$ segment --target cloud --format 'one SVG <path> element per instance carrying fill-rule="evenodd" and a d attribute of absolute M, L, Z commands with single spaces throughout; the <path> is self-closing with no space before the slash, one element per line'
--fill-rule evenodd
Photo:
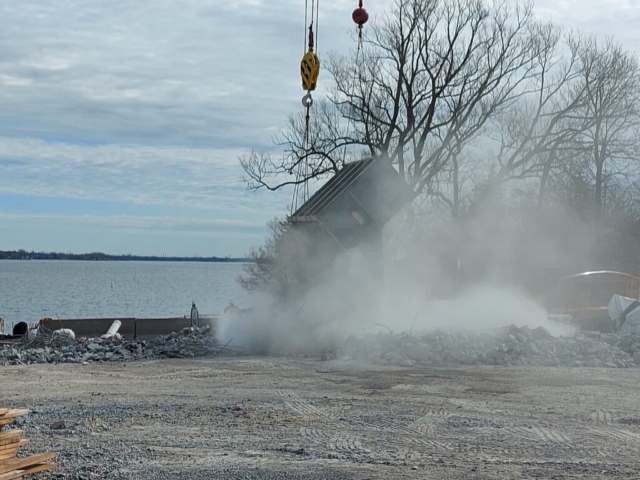
<path fill-rule="evenodd" d="M 553 0 L 537 0 L 535 9 L 538 15 L 546 19 L 550 19 L 557 23 L 566 27 L 601 36 L 613 36 L 630 50 L 637 51 L 640 35 L 637 26 L 640 21 L 640 3 L 636 0 L 563 0 L 559 1 Z"/>
<path fill-rule="evenodd" d="M 291 0 L 256 1 L 186 0 L 159 0 L 152 3 L 125 0 L 73 2 L 66 1 L 22 0 L 4 3 L 0 11 L 0 115 L 0 126 L 4 136 L 80 142 L 166 146 L 182 146 L 223 149 L 272 148 L 271 137 L 274 127 L 284 125 L 286 114 L 300 108 L 299 100 L 303 93 L 298 76 L 299 63 L 304 47 L 304 2 Z M 635 48 L 637 35 L 633 21 L 638 20 L 638 3 L 630 0 L 542 1 L 537 2 L 537 11 L 564 24 L 592 31 L 619 35 Z M 345 51 L 355 46 L 347 31 L 354 28 L 350 15 L 357 1 L 327 0 L 322 1 L 317 45 L 322 59 L 330 50 Z M 365 4 L 373 18 L 382 15 L 392 2 L 388 0 Z M 318 97 L 326 90 L 327 71 L 321 72 Z"/>
<path fill-rule="evenodd" d="M 53 222 L 52 210 L 59 209 L 59 223 L 72 225 L 79 237 L 83 228 L 116 229 L 118 234 L 144 228 L 168 232 L 171 228 L 197 235 L 200 230 L 233 233 L 238 250 L 257 242 L 250 226 L 205 223 L 208 218 L 256 225 L 285 212 L 291 193 L 246 192 L 237 156 L 252 148 L 277 151 L 270 139 L 285 123 L 287 114 L 300 110 L 302 93 L 298 65 L 305 47 L 304 2 L 297 0 L 158 0 L 154 2 L 22 0 L 0 4 L 0 214 L 25 215 L 21 228 L 27 233 L 13 237 L 17 242 L 41 232 Z M 539 0 L 536 9 L 539 15 L 591 33 L 614 34 L 630 48 L 636 48 L 640 5 L 633 0 Z M 351 14 L 358 1 L 321 0 L 317 47 L 322 61 L 330 50 L 344 52 L 355 47 Z M 393 4 L 389 0 L 364 1 L 373 21 Z M 322 69 L 316 98 L 326 94 L 329 74 Z M 60 228 L 54 243 L 64 245 L 64 231 Z M 42 199 L 50 200 L 51 208 L 44 209 Z M 5 224 L 4 232 L 17 232 Z M 91 214 L 79 217 L 76 210 Z"/>
<path fill-rule="evenodd" d="M 291 1 L 255 2 L 187 1 L 159 0 L 153 3 L 116 0 L 107 3 L 91 1 L 78 5 L 73 2 L 50 2 L 42 0 L 22 0 L 3 5 L 0 17 L 0 104 L 0 123 L 6 136 L 151 145 L 180 145 L 220 148 L 272 147 L 270 126 L 283 124 L 287 113 L 298 107 L 302 93 L 298 76 L 304 33 L 303 3 Z M 336 2 L 326 2 L 320 24 L 320 48 L 341 48 L 350 40 L 344 33 L 351 19 L 348 8 L 336 11 Z"/>
<path fill-rule="evenodd" d="M 44 225 L 88 226 L 111 229 L 138 230 L 146 231 L 179 232 L 182 236 L 186 233 L 198 233 L 214 235 L 233 233 L 262 234 L 264 230 L 264 225 L 260 223 L 252 223 L 240 220 L 218 219 L 203 219 L 160 216 L 95 215 L 82 215 L 22 214 L 0 213 L 0 222 L 22 223 L 37 223 Z"/>
<path fill-rule="evenodd" d="M 74 199 L 73 210 L 83 201 L 87 210 L 100 207 L 100 213 L 147 215 L 150 204 L 166 211 L 152 210 L 156 216 L 179 214 L 198 220 L 209 215 L 224 219 L 239 218 L 256 224 L 286 213 L 291 193 L 246 192 L 238 156 L 252 148 L 273 149 L 272 136 L 285 122 L 287 113 L 297 110 L 302 92 L 298 75 L 304 36 L 304 5 L 296 1 L 183 1 L 161 0 L 151 3 L 115 0 L 106 4 L 97 1 L 52 3 L 42 0 L 22 0 L 16 3 L 6 2 L 0 7 L 0 196 L 0 212 L 36 213 L 43 203 L 35 197 L 47 198 L 63 212 L 71 205 L 59 199 Z M 325 52 L 351 40 L 344 33 L 350 26 L 350 6 L 327 1 L 321 14 L 319 47 Z M 30 207 L 15 201 L 18 195 L 32 198 Z M 256 243 L 253 237 L 245 242 L 243 248 Z M 31 216 L 32 224 L 46 220 Z"/>
<path fill-rule="evenodd" d="M 86 146 L 27 139 L 0 138 L 0 194 L 24 194 L 92 200 L 104 200 L 135 204 L 180 206 L 209 210 L 226 210 L 237 215 L 256 214 L 272 216 L 286 208 L 288 197 L 286 193 L 274 194 L 247 191 L 241 178 L 242 172 L 236 160 L 243 150 L 172 147 L 105 145 L 99 146 Z"/>

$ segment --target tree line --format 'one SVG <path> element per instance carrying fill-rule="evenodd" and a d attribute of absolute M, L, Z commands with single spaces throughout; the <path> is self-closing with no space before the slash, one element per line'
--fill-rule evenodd
<path fill-rule="evenodd" d="M 162 261 L 205 262 L 245 262 L 250 260 L 242 258 L 220 257 L 189 257 L 167 256 L 144 256 L 128 254 L 126 255 L 113 255 L 97 252 L 79 254 L 50 252 L 28 252 L 22 249 L 13 251 L 0 251 L 0 260 L 73 260 L 96 261 Z"/>

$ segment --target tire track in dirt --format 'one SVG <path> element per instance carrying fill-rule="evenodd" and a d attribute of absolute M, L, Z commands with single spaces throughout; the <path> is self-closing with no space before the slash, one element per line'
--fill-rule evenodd
<path fill-rule="evenodd" d="M 488 407 L 482 403 L 471 400 L 463 399 L 448 399 L 449 402 L 461 408 L 474 412 L 478 412 L 491 415 L 499 415 L 501 416 L 508 412 L 507 411 Z"/>
<path fill-rule="evenodd" d="M 640 434 L 629 431 L 624 429 L 620 429 L 611 427 L 588 427 L 589 432 L 595 435 L 607 438 L 616 440 L 623 443 L 627 444 L 630 442 L 636 443 L 636 444 L 640 443 Z"/>
<path fill-rule="evenodd" d="M 161 459 L 149 462 L 149 464 L 164 465 L 200 465 L 204 466 L 217 465 L 236 465 L 259 466 L 269 462 L 269 455 L 262 452 L 249 451 L 228 453 L 220 454 L 219 450 L 200 450 L 183 448 L 161 447 L 148 447 L 157 452 L 162 452 L 163 456 Z"/>
<path fill-rule="evenodd" d="M 289 390 L 283 389 L 276 389 L 275 391 L 277 395 L 281 396 L 282 397 L 293 397 L 295 396 L 294 393 Z"/>
<path fill-rule="evenodd" d="M 372 421 L 365 421 L 357 419 L 347 419 L 347 422 L 357 426 L 400 436 L 405 438 L 414 444 L 442 450 L 451 450 L 451 446 L 445 443 L 436 441 L 428 438 L 424 438 L 428 430 L 425 425 L 422 431 L 412 427 L 399 424 L 391 420 L 383 419 Z M 330 436 L 316 427 L 302 427 L 301 432 L 303 437 L 337 450 L 369 452 L 370 451 L 362 446 L 362 441 L 356 436 L 340 433 L 335 436 Z M 321 410 L 307 402 L 290 390 L 279 389 L 275 392 L 285 399 L 285 406 L 295 412 L 319 420 L 334 420 L 339 417 L 344 419 L 344 415 L 335 415 Z M 446 412 L 431 412 L 423 417 L 426 423 L 427 418 L 444 419 L 450 414 Z"/>
<path fill-rule="evenodd" d="M 556 429 L 539 426 L 531 426 L 507 425 L 504 430 L 507 432 L 530 441 L 541 441 L 562 444 L 573 444 L 572 438 Z"/>
<path fill-rule="evenodd" d="M 379 431 L 405 438 L 410 442 L 417 445 L 424 446 L 439 450 L 446 451 L 451 450 L 452 446 L 445 442 L 441 442 L 427 437 L 428 433 L 421 432 L 415 428 L 403 425 L 388 419 L 380 419 L 375 421 L 371 420 L 363 421 L 358 420 L 353 423 L 362 427 Z"/>
<path fill-rule="evenodd" d="M 289 390 L 283 389 L 277 389 L 276 392 L 279 396 L 285 398 L 285 406 L 290 410 L 296 413 L 317 419 L 324 418 L 330 418 L 332 417 L 310 403 L 301 398 L 300 396 Z"/>
<path fill-rule="evenodd" d="M 615 440 L 626 445 L 630 443 L 635 444 L 633 448 L 637 448 L 637 444 L 640 443 L 640 434 L 617 426 L 613 412 L 606 410 L 598 409 L 590 416 L 595 425 L 588 426 L 587 429 L 591 435 L 593 435 L 610 440 Z"/>
<path fill-rule="evenodd" d="M 435 450 L 440 451 L 450 451 L 454 450 L 452 444 L 429 439 L 425 438 L 413 437 L 408 440 L 414 444 L 423 447 L 428 447 Z"/>
<path fill-rule="evenodd" d="M 505 433 L 518 437 L 521 437 L 527 440 L 535 441 L 539 440 L 539 436 L 526 426 L 521 426 L 509 425 L 504 428 Z"/>
<path fill-rule="evenodd" d="M 400 391 L 417 392 L 421 394 L 425 393 L 433 395 L 441 395 L 445 394 L 447 389 L 440 386 L 430 385 L 401 384 L 398 384 L 391 387 L 391 390 Z"/>
<path fill-rule="evenodd" d="M 453 450 L 453 446 L 448 443 L 439 441 L 429 438 L 435 429 L 435 424 L 452 416 L 449 412 L 432 411 L 417 420 L 418 424 L 403 425 L 390 419 L 382 418 L 374 420 L 346 419 L 347 422 L 358 427 L 382 432 L 398 436 L 405 439 L 413 444 L 441 451 L 448 451 Z M 315 427 L 301 430 L 301 434 L 306 438 L 338 450 L 353 451 L 369 451 L 363 447 L 361 441 L 352 435 L 340 434 L 331 437 L 327 444 L 328 435 Z M 282 389 L 277 389 L 276 393 L 285 399 L 285 404 L 288 409 L 316 420 L 334 420 L 339 417 L 344 419 L 344 415 L 333 415 L 318 408 L 307 402 L 290 390 Z"/>
<path fill-rule="evenodd" d="M 289 364 L 275 362 L 267 360 L 260 360 L 256 362 L 256 363 L 263 368 L 269 370 L 274 370 L 278 369 L 285 370 L 297 370 L 299 367 Z"/>
<path fill-rule="evenodd" d="M 331 450 L 350 452 L 368 452 L 369 450 L 363 447 L 361 439 L 354 435 L 342 433 L 331 435 L 316 427 L 300 427 L 300 435 L 306 440 L 311 441 Z"/>
<path fill-rule="evenodd" d="M 359 438 L 353 435 L 341 433 L 334 437 L 331 441 L 331 447 L 337 450 L 343 451 L 354 452 L 366 452 L 368 449 L 363 448 L 362 444 Z"/>
<path fill-rule="evenodd" d="M 213 463 L 223 465 L 227 465 L 258 466 L 258 467 L 270 462 L 270 460 L 265 456 L 261 456 L 249 454 L 243 454 L 242 453 L 238 454 L 230 455 L 222 457 L 216 457 L 215 462 L 207 461 L 206 464 Z"/>
<path fill-rule="evenodd" d="M 572 440 L 567 436 L 559 430 L 542 427 L 533 426 L 531 429 L 538 438 L 542 440 L 547 442 L 567 444 L 572 444 Z"/>
<path fill-rule="evenodd" d="M 592 414 L 592 418 L 595 423 L 602 424 L 610 424 L 614 423 L 614 417 L 612 412 L 603 410 L 597 410 Z"/>
<path fill-rule="evenodd" d="M 268 359 L 257 359 L 248 359 L 240 361 L 233 365 L 244 367 L 259 367 L 268 371 L 275 370 L 298 370 L 301 368 L 297 365 L 293 365 L 289 363 L 282 363 L 277 361 L 273 361 Z"/>
<path fill-rule="evenodd" d="M 444 432 L 453 433 L 455 437 L 460 437 L 468 441 L 476 441 L 481 440 L 484 442 L 488 441 L 492 443 L 498 441 L 503 442 L 505 439 L 505 423 L 491 419 L 480 417 L 472 417 L 452 415 L 438 427 L 440 432 Z"/>
<path fill-rule="evenodd" d="M 451 413 L 444 411 L 429 411 L 424 415 L 410 424 L 409 424 L 407 428 L 411 429 L 423 434 L 429 434 L 434 432 L 437 427 L 437 425 L 443 423 L 447 418 L 451 417 Z"/>
<path fill-rule="evenodd" d="M 332 437 L 320 429 L 316 427 L 301 427 L 300 432 L 301 436 L 305 439 L 323 445 L 328 446 L 331 442 Z"/>
<path fill-rule="evenodd" d="M 323 412 L 322 412 L 314 406 L 310 404 L 299 398 L 292 398 L 286 402 L 287 407 L 296 412 L 308 416 L 320 418 L 324 417 Z"/>
<path fill-rule="evenodd" d="M 547 442 L 559 445 L 574 446 L 574 441 L 572 437 L 564 433 L 560 429 L 536 425 L 528 426 L 518 425 L 511 423 L 506 424 L 503 428 L 493 427 L 489 419 L 483 419 L 480 425 L 470 425 L 469 427 L 477 431 L 486 432 L 498 432 L 503 431 L 514 436 L 519 437 L 532 442 Z M 492 416 L 503 417 L 507 411 L 487 406 L 481 403 L 465 399 L 449 399 L 451 403 L 469 411 L 482 413 Z"/>
<path fill-rule="evenodd" d="M 145 380 L 170 379 L 175 379 L 194 376 L 207 373 L 213 376 L 221 376 L 209 368 L 198 368 L 200 369 L 187 370 L 183 372 L 170 372 L 153 375 L 145 375 L 141 378 L 138 374 L 134 373 L 116 374 L 109 374 L 112 376 L 116 376 L 121 378 Z M 197 377 L 201 379 L 201 376 Z"/>
<path fill-rule="evenodd" d="M 526 375 L 536 374 L 543 379 L 551 377 L 556 378 L 563 378 L 567 379 L 567 382 L 575 382 L 576 379 L 593 379 L 595 375 L 599 374 L 605 377 L 610 374 L 610 369 L 604 368 L 581 368 L 569 367 L 547 366 L 520 366 L 511 368 L 514 373 L 519 371 Z"/>
<path fill-rule="evenodd" d="M 283 389 L 277 389 L 276 393 L 280 396 L 286 399 L 285 403 L 287 407 L 297 413 L 318 418 L 323 418 L 329 420 L 338 420 L 344 416 L 339 412 L 332 411 L 331 409 L 327 410 L 319 408 L 306 401 L 301 397 L 292 391 Z"/>
<path fill-rule="evenodd" d="M 549 444 L 560 449 L 569 449 L 575 451 L 580 451 L 585 458 L 599 457 L 604 458 L 610 458 L 621 449 L 632 451 L 636 451 L 640 443 L 640 435 L 627 430 L 615 428 L 608 423 L 600 423 L 595 426 L 587 425 L 578 427 L 571 435 L 556 428 L 537 426 L 516 426 L 512 425 L 505 427 L 505 431 L 512 435 L 523 439 L 533 445 Z M 595 421 L 609 422 L 612 417 L 596 413 L 592 416 Z"/>
<path fill-rule="evenodd" d="M 412 436 L 421 435 L 418 431 L 393 421 L 389 419 L 381 418 L 380 419 L 370 420 L 354 420 L 353 423 L 368 428 L 375 430 L 398 435 Z"/>

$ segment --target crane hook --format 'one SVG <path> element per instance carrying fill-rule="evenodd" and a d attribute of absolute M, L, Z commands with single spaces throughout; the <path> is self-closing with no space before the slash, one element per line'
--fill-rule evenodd
<path fill-rule="evenodd" d="M 313 101 L 310 90 L 302 98 L 302 105 L 307 108 L 309 108 L 313 105 Z"/>

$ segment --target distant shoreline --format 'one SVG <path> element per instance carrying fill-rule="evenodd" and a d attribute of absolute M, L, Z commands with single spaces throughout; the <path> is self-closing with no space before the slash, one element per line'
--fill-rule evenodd
<path fill-rule="evenodd" d="M 117 255 L 111 255 L 98 252 L 84 254 L 58 253 L 49 253 L 27 252 L 22 249 L 17 251 L 0 251 L 0 260 L 12 260 L 16 261 L 37 260 L 64 260 L 87 261 L 139 261 L 162 262 L 195 262 L 218 263 L 247 263 L 252 261 L 246 258 L 216 257 L 188 257 L 166 256 Z"/>

